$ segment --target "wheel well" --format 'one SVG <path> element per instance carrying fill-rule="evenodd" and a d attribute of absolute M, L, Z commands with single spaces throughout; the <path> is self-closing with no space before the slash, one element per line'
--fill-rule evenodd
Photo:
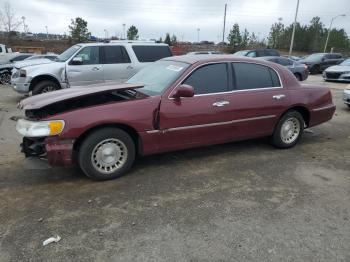
<path fill-rule="evenodd" d="M 301 75 L 302 77 L 301 73 L 297 72 L 295 73 L 294 74 L 294 75 L 300 77 L 301 80 Z"/>
<path fill-rule="evenodd" d="M 83 142 L 89 135 L 97 130 L 102 129 L 100 128 L 111 127 L 118 128 L 124 131 L 130 135 L 133 140 L 135 144 L 136 152 L 137 153 L 141 152 L 141 147 L 140 138 L 136 130 L 133 128 L 127 125 L 121 124 L 105 124 L 97 126 L 91 128 L 87 130 L 76 139 L 73 145 L 73 150 L 78 153 L 79 148 Z"/>
<path fill-rule="evenodd" d="M 294 110 L 300 113 L 302 116 L 305 122 L 306 127 L 308 127 L 310 122 L 310 114 L 309 110 L 305 107 L 301 106 L 294 106 L 296 107 L 289 108 L 285 113 L 288 111 L 290 111 Z"/>
<path fill-rule="evenodd" d="M 55 77 L 48 75 L 42 75 L 38 76 L 32 79 L 31 83 L 30 84 L 29 90 L 32 91 L 36 84 L 42 81 L 48 80 L 51 81 L 55 82 L 58 86 L 60 88 L 61 86 L 59 82 Z"/>

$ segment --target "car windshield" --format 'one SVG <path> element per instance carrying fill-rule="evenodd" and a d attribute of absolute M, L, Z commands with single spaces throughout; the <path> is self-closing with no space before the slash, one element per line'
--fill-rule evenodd
<path fill-rule="evenodd" d="M 311 62 L 316 62 L 321 60 L 324 56 L 324 54 L 313 54 L 308 56 L 303 60 Z"/>
<path fill-rule="evenodd" d="M 78 51 L 81 47 L 80 45 L 75 45 L 71 47 L 65 51 L 56 58 L 56 61 L 63 62 L 67 61 L 74 53 Z"/>
<path fill-rule="evenodd" d="M 159 61 L 145 67 L 128 80 L 127 83 L 136 84 L 142 84 L 145 86 L 136 90 L 148 95 L 153 96 L 159 95 L 173 83 L 189 65 L 185 63 L 172 61 Z"/>
<path fill-rule="evenodd" d="M 246 56 L 249 51 L 239 51 L 235 53 L 234 52 L 233 56 Z"/>
<path fill-rule="evenodd" d="M 350 58 L 349 58 L 345 60 L 341 63 L 340 64 L 340 65 L 345 66 L 350 66 Z"/>

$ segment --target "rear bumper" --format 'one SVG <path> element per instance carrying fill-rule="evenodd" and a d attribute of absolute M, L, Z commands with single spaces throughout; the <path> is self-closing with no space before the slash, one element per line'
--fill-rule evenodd
<path fill-rule="evenodd" d="M 47 159 L 49 165 L 54 166 L 68 166 L 73 164 L 73 146 L 74 140 L 68 139 L 70 140 L 56 140 L 58 139 L 53 137 L 47 138 L 29 138 L 23 137 L 23 143 L 21 144 L 22 150 L 26 157 L 36 157 L 42 159 Z"/>
<path fill-rule="evenodd" d="M 309 127 L 317 125 L 327 121 L 331 120 L 335 112 L 336 108 L 337 107 L 333 104 L 329 104 L 321 107 L 315 108 L 311 110 Z"/>

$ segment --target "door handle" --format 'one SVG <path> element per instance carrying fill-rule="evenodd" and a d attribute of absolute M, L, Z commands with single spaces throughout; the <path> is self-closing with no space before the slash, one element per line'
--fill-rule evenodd
<path fill-rule="evenodd" d="M 274 94 L 273 99 L 279 100 L 285 97 L 285 95 L 284 94 L 278 94 L 280 95 L 275 95 Z"/>
<path fill-rule="evenodd" d="M 93 66 L 92 71 L 97 71 L 101 69 L 98 67 L 94 67 Z"/>
<path fill-rule="evenodd" d="M 131 70 L 131 69 L 135 68 L 129 65 L 128 67 L 127 65 L 127 69 Z"/>
<path fill-rule="evenodd" d="M 229 101 L 221 101 L 213 103 L 213 106 L 216 107 L 221 107 L 225 106 L 229 104 Z"/>

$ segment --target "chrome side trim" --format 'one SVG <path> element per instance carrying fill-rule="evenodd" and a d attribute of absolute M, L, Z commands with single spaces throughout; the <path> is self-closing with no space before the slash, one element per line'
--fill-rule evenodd
<path fill-rule="evenodd" d="M 276 87 L 272 87 L 258 88 L 252 89 L 234 90 L 216 93 L 202 94 L 194 95 L 194 97 L 206 96 L 222 94 L 229 94 L 239 92 L 245 92 L 262 90 L 279 89 L 283 89 L 284 87 L 281 77 L 277 70 L 270 66 L 262 63 L 257 62 L 245 61 L 229 61 L 225 60 L 223 61 L 214 61 L 205 63 L 198 66 L 194 68 L 188 73 L 184 76 L 183 76 L 181 80 L 171 91 L 168 96 L 169 101 L 170 100 L 174 100 L 173 96 L 172 95 L 177 87 L 182 84 L 185 79 L 197 69 L 203 66 L 212 64 L 225 63 L 244 63 L 255 64 L 265 66 L 273 70 L 277 75 L 279 79 L 280 85 L 281 86 Z"/>
<path fill-rule="evenodd" d="M 277 116 L 275 115 L 265 115 L 267 116 L 263 116 L 248 118 L 234 120 L 223 122 L 210 123 L 206 124 L 198 125 L 185 126 L 172 128 L 161 130 L 152 130 L 146 131 L 147 134 L 151 134 L 160 132 L 162 133 L 175 131 L 191 129 L 201 128 L 217 126 L 233 124 L 233 123 L 237 123 L 251 121 L 267 119 L 274 118 Z"/>
<path fill-rule="evenodd" d="M 336 106 L 332 104 L 327 106 L 326 106 L 313 109 L 311 110 L 315 112 L 316 112 L 324 110 L 330 109 L 335 107 Z"/>

